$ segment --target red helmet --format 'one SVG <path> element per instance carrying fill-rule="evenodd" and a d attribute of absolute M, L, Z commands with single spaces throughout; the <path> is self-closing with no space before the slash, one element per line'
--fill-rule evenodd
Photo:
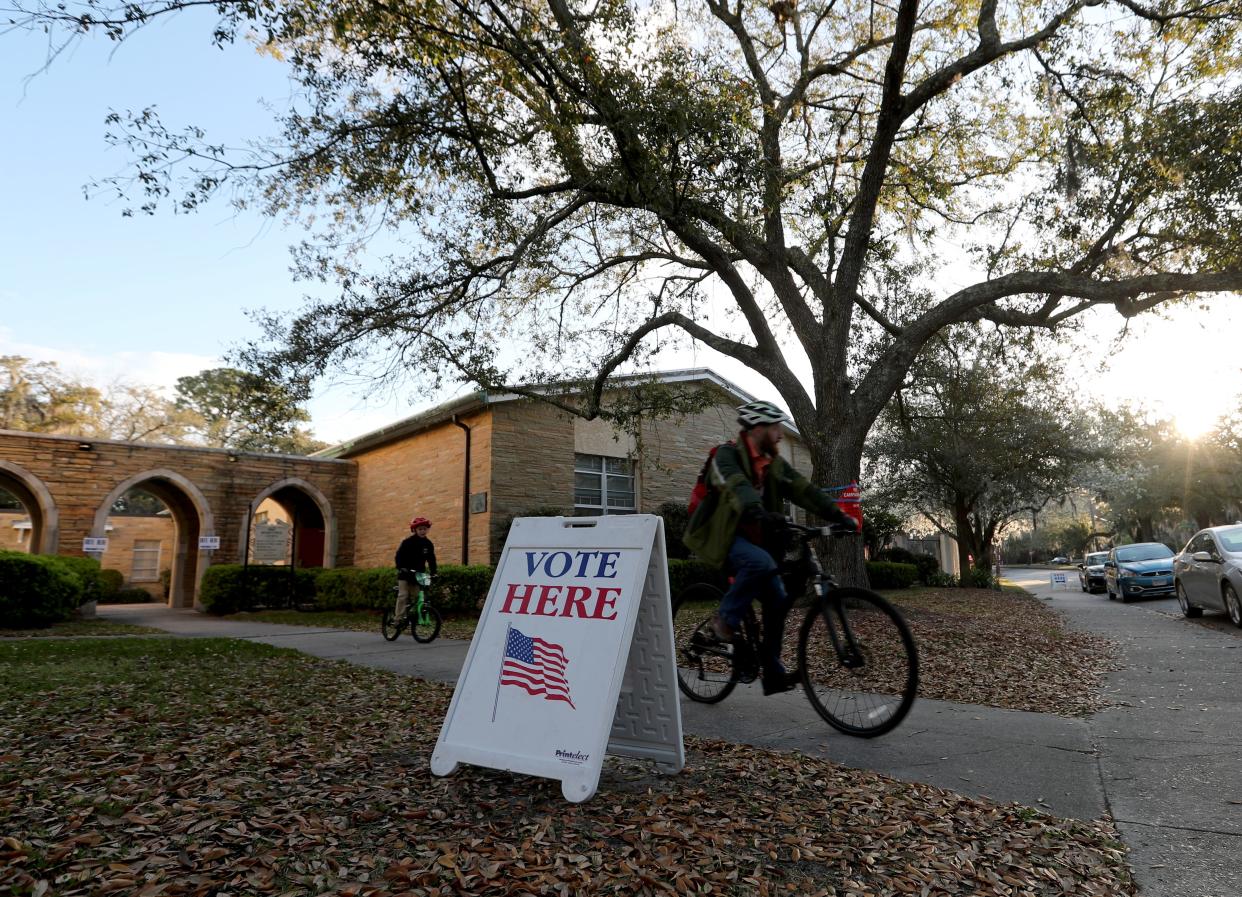
<path fill-rule="evenodd" d="M 418 527 L 421 526 L 431 527 L 431 521 L 425 517 L 419 516 L 411 520 L 409 526 L 411 533 Z"/>

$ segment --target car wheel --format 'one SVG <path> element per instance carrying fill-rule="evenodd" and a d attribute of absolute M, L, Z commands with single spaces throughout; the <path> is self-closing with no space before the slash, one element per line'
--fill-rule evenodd
<path fill-rule="evenodd" d="M 1202 608 L 1191 605 L 1182 583 L 1179 581 L 1176 586 L 1176 596 L 1183 615 L 1188 618 L 1196 618 L 1201 616 L 1203 612 Z"/>
<path fill-rule="evenodd" d="M 1239 599 L 1238 593 L 1230 583 L 1225 583 L 1223 589 L 1223 595 L 1226 608 L 1229 617 L 1235 626 L 1242 628 L 1242 603 Z"/>

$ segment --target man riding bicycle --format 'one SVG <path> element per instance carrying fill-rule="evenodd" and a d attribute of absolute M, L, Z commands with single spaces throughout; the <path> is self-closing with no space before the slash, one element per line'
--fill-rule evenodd
<path fill-rule="evenodd" d="M 682 541 L 704 561 L 731 568 L 734 578 L 713 620 L 713 630 L 723 641 L 732 641 L 752 600 L 760 598 L 765 612 L 761 653 L 763 690 L 765 695 L 788 691 L 798 684 L 788 673 L 780 659 L 785 623 L 793 599 L 787 594 L 772 552 L 779 550 L 779 536 L 784 523 L 783 504 L 787 500 L 814 513 L 843 529 L 856 530 L 856 522 L 840 510 L 831 497 L 795 470 L 777 453 L 787 415 L 770 402 L 754 401 L 738 407 L 738 422 L 742 428 L 737 441 L 718 446 L 707 468 L 708 494 L 691 515 Z"/>

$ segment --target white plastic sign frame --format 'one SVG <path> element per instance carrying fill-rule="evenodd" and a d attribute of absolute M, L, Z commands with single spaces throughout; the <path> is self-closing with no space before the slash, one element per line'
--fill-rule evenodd
<path fill-rule="evenodd" d="M 595 517 L 518 518 L 513 522 L 431 760 L 432 773 L 445 777 L 465 763 L 560 780 L 564 797 L 574 803 L 588 800 L 597 789 L 605 753 L 653 761 L 662 773 L 678 773 L 685 764 L 663 520 L 653 514 Z"/>

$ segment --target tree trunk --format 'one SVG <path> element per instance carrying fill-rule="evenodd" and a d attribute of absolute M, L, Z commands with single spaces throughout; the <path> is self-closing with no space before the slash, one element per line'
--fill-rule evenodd
<path fill-rule="evenodd" d="M 806 434 L 806 444 L 811 455 L 812 467 L 810 474 L 813 483 L 836 496 L 838 488 L 860 480 L 863 437 L 859 437 L 844 430 L 839 430 L 821 440 L 815 439 L 813 434 Z M 826 572 L 834 577 L 840 585 L 868 587 L 862 538 L 842 538 L 827 541 L 821 557 Z M 864 519 L 866 514 L 866 492 L 861 496 Z"/>
<path fill-rule="evenodd" d="M 954 516 L 959 565 L 959 580 L 962 585 L 968 584 L 969 571 L 972 565 L 971 561 L 973 533 L 969 517 L 969 511 L 963 502 L 957 501 L 954 506 Z"/>

